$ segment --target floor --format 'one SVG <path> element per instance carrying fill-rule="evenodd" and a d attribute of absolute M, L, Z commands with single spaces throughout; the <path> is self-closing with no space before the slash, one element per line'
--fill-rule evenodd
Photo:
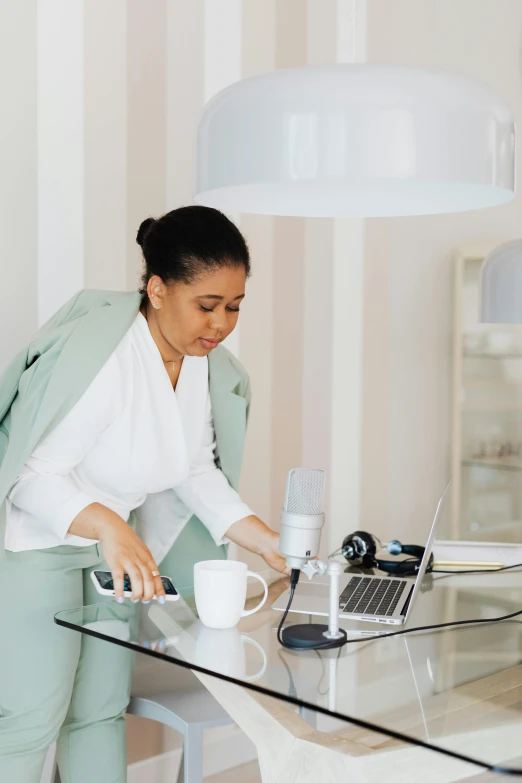
<path fill-rule="evenodd" d="M 206 777 L 204 783 L 261 783 L 261 779 L 258 762 L 254 761 L 247 764 L 236 767 L 232 770 L 230 770 L 208 777 Z"/>

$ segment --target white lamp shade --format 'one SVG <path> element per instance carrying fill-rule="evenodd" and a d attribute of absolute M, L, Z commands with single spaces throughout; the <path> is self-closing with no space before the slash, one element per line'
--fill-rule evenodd
<path fill-rule="evenodd" d="M 522 238 L 501 245 L 493 250 L 486 258 L 481 266 L 480 281 L 480 321 L 490 323 L 522 323 Z"/>
<path fill-rule="evenodd" d="M 239 81 L 217 94 L 205 107 L 197 129 L 195 151 L 195 202 L 227 211 L 300 216 L 397 216 L 454 212 L 483 208 L 505 203 L 514 196 L 515 127 L 512 114 L 506 102 L 489 87 L 474 80 L 442 71 L 373 64 L 341 64 L 282 70 Z"/>

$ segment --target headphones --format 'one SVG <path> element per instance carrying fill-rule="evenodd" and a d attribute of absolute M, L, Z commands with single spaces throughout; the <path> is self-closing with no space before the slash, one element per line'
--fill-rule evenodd
<path fill-rule="evenodd" d="M 377 537 L 364 531 L 357 531 L 344 537 L 341 549 L 342 554 L 350 565 L 357 565 L 367 568 L 375 568 L 395 575 L 406 575 L 418 572 L 425 552 L 425 547 L 417 545 L 406 545 L 394 539 L 384 546 Z M 379 549 L 386 549 L 389 554 L 394 555 L 406 554 L 411 556 L 411 559 L 398 561 L 377 559 L 376 554 Z M 433 555 L 431 553 L 425 573 L 431 572 L 433 567 Z"/>

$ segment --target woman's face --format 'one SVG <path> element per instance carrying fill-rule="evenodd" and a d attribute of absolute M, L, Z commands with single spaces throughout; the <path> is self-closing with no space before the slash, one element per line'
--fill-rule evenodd
<path fill-rule="evenodd" d="M 183 355 L 202 356 L 208 355 L 217 344 L 225 339 L 234 329 L 238 321 L 240 304 L 245 294 L 246 272 L 244 266 L 238 267 L 225 267 L 202 275 L 196 281 L 189 285 L 179 282 L 166 285 L 158 275 L 150 278 L 147 288 L 148 294 L 154 305 L 152 312 L 158 331 L 171 348 Z M 204 338 L 210 338 L 217 342 L 205 343 Z"/>

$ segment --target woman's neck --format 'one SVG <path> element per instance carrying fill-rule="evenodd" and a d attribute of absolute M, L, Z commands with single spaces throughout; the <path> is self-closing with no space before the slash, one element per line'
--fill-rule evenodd
<path fill-rule="evenodd" d="M 184 355 L 177 352 L 171 346 L 165 339 L 161 333 L 155 315 L 155 310 L 145 301 L 140 307 L 140 311 L 146 320 L 151 334 L 157 346 L 163 361 L 169 368 L 180 368 Z"/>

